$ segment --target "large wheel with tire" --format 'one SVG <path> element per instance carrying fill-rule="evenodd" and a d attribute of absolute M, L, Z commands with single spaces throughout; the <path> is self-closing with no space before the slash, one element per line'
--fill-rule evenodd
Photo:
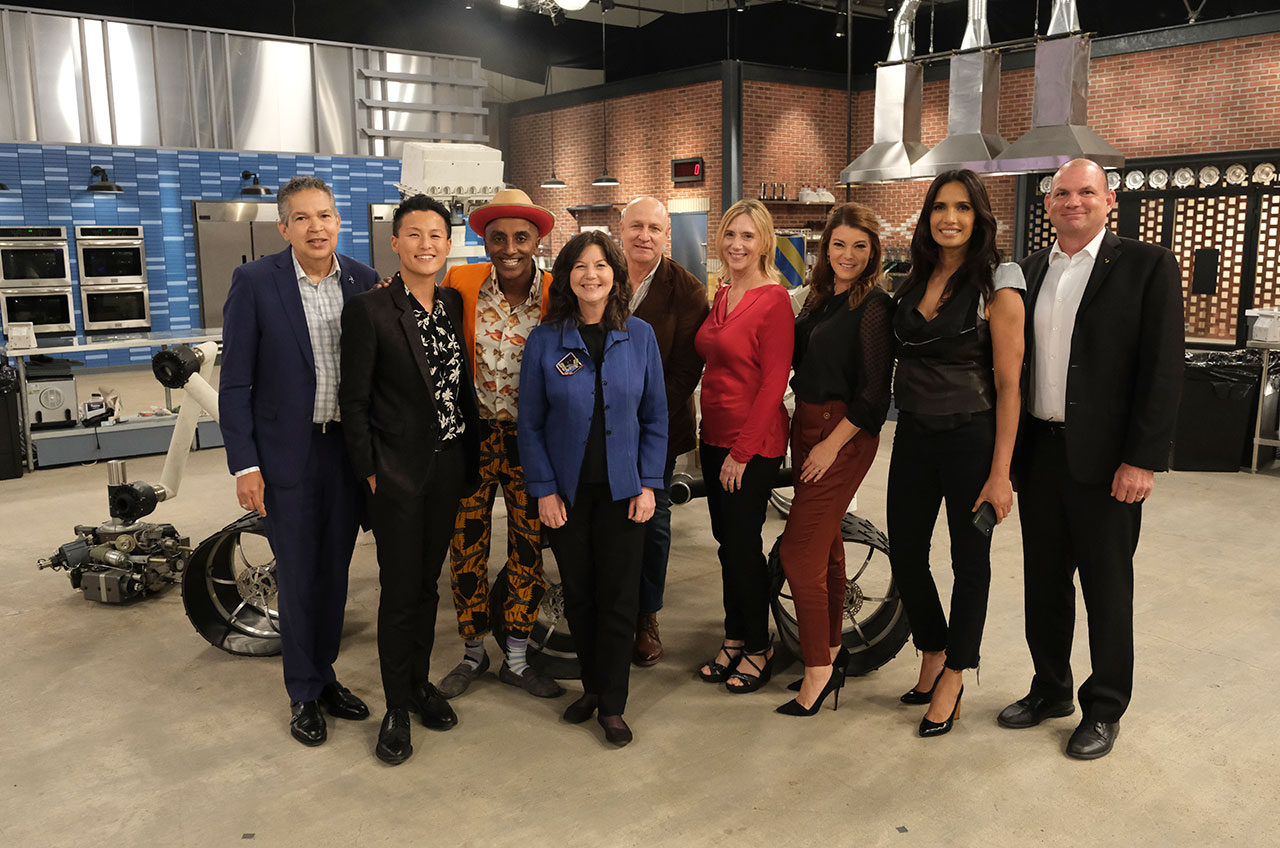
<path fill-rule="evenodd" d="M 846 551 L 846 591 L 842 641 L 851 656 L 845 673 L 855 677 L 878 669 L 894 657 L 905 644 L 911 630 L 889 567 L 887 538 L 869 521 L 848 512 L 842 520 L 841 529 Z M 773 613 L 782 646 L 792 657 L 800 657 L 799 629 L 794 607 L 779 555 L 779 544 L 775 543 L 768 559 Z M 791 504 L 779 502 L 776 495 L 774 505 L 781 511 Z"/>
<path fill-rule="evenodd" d="M 187 616 L 201 636 L 215 647 L 233 654 L 245 656 L 273 656 L 281 652 L 274 555 L 265 534 L 264 520 L 257 513 L 249 513 L 201 542 L 192 555 L 182 575 L 182 599 Z"/>
<path fill-rule="evenodd" d="M 539 604 L 538 615 L 530 631 L 528 650 L 528 661 L 541 671 L 556 679 L 580 679 L 581 671 L 574 644 L 565 615 L 563 590 L 555 560 L 544 534 L 543 549 L 543 570 L 546 590 Z M 501 613 L 507 594 L 507 583 L 504 567 L 495 580 L 489 598 L 493 633 L 501 648 L 505 648 L 507 633 L 504 617 Z"/>

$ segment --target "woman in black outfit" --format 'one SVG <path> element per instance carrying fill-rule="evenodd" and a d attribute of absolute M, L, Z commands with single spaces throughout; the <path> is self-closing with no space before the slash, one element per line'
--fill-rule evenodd
<path fill-rule="evenodd" d="M 1009 472 L 1020 409 L 1019 381 L 1023 355 L 1024 281 L 1018 265 L 1000 263 L 995 241 L 997 226 L 984 185 L 972 170 L 941 173 L 931 184 L 912 239 L 912 272 L 898 293 L 893 329 L 900 347 L 893 394 L 899 415 L 889 473 L 887 505 L 891 565 L 922 659 L 917 685 L 900 699 L 905 703 L 930 705 L 918 728 L 922 738 L 948 733 L 960 709 L 964 669 L 977 667 L 990 583 L 990 537 L 974 527 L 974 515 L 985 501 L 994 508 L 997 523 L 1010 512 L 1013 496 Z M 940 505 L 945 498 L 954 578 L 949 625 L 929 568 L 930 541 Z"/>

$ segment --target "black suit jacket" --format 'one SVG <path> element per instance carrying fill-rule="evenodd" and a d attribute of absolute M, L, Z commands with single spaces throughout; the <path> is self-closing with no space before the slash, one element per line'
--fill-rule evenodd
<path fill-rule="evenodd" d="M 429 367 L 410 300 L 398 273 L 389 285 L 348 300 L 342 315 L 342 375 L 339 397 L 344 432 L 354 470 L 360 479 L 377 474 L 377 486 L 416 496 L 429 484 L 434 456 L 439 443 L 439 429 Z M 462 330 L 461 297 L 454 289 L 436 287 L 435 296 L 443 305 L 457 337 L 464 359 L 460 404 L 466 427 L 461 440 L 465 458 L 467 484 L 473 486 L 478 476 L 479 422 L 474 386 L 466 367 L 467 352 Z"/>
<path fill-rule="evenodd" d="M 703 373 L 704 363 L 694 347 L 694 336 L 709 312 L 709 304 L 706 286 L 676 262 L 663 256 L 651 282 L 648 293 L 634 313 L 653 328 L 663 368 L 669 420 L 668 433 L 668 457 L 674 457 L 696 448 L 696 434 L 693 393 Z"/>
<path fill-rule="evenodd" d="M 1181 274 L 1173 254 L 1162 247 L 1105 233 L 1078 310 L 1072 336 L 1066 392 L 1066 437 L 1068 466 L 1072 477 L 1080 483 L 1109 484 L 1121 462 L 1158 472 L 1167 468 L 1181 386 L 1185 341 Z M 1048 265 L 1050 249 L 1043 249 L 1020 262 L 1028 284 L 1023 396 L 1029 405 L 1031 365 L 1035 352 L 1035 308 Z M 1015 472 L 1026 462 L 1021 438 L 1014 462 Z"/>

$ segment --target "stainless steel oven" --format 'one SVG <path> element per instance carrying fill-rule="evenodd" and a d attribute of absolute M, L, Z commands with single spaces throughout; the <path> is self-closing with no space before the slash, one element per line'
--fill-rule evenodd
<path fill-rule="evenodd" d="M 0 319 L 6 327 L 12 322 L 31 322 L 37 334 L 70 334 L 76 331 L 71 286 L 26 286 L 0 289 Z"/>
<path fill-rule="evenodd" d="M 128 329 L 149 329 L 151 325 L 144 244 L 142 227 L 137 226 L 82 225 L 75 228 L 77 253 L 79 264 L 81 309 L 86 333 L 107 332 Z"/>
<path fill-rule="evenodd" d="M 148 291 L 146 285 L 126 284 L 122 285 L 82 285 L 80 289 L 81 311 L 86 332 L 102 332 L 126 329 L 147 329 L 151 326 Z"/>
<path fill-rule="evenodd" d="M 142 228 L 138 226 L 113 226 L 85 225 L 75 227 L 76 247 L 79 266 L 79 281 L 82 286 L 89 285 L 146 284 L 147 280 L 145 253 Z"/>
<path fill-rule="evenodd" d="M 63 334 L 76 332 L 66 229 L 60 226 L 0 226 L 0 320 L 4 323 L 30 321 L 39 334 Z"/>

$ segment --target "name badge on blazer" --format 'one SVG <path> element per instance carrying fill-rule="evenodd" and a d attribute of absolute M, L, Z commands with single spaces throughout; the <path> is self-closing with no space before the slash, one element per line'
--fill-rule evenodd
<path fill-rule="evenodd" d="M 555 365 L 561 375 L 568 376 L 581 369 L 582 363 L 574 353 L 570 352 Z"/>

